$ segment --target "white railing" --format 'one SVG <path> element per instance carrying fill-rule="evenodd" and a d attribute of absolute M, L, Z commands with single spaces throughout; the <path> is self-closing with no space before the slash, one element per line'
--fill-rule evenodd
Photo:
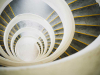
<path fill-rule="evenodd" d="M 48 75 L 52 75 L 50 74 L 58 75 L 62 75 L 60 74 L 67 75 L 65 74 L 74 75 L 87 75 L 93 71 L 93 74 L 95 74 L 100 68 L 98 69 L 94 68 L 100 63 L 99 59 L 100 57 L 100 44 L 99 39 L 100 41 L 100 36 L 93 42 L 88 46 L 79 52 L 72 55 L 63 59 L 55 61 L 52 60 L 54 60 L 62 54 L 69 46 L 72 40 L 75 30 L 75 25 L 73 16 L 71 11 L 69 7 L 64 0 L 42 0 L 46 3 L 52 8 L 56 11 L 60 18 L 62 22 L 64 29 L 64 35 L 62 41 L 60 45 L 54 53 L 49 56 L 48 56 L 51 52 L 54 46 L 55 42 L 55 37 L 54 32 L 50 24 L 43 18 L 37 15 L 33 14 L 22 14 L 18 15 L 12 19 L 8 25 L 7 26 L 4 33 L 4 43 L 6 50 L 9 55 L 9 56 L 4 52 L 1 46 L 0 47 L 0 53 L 5 57 L 5 58 L 2 57 L 0 57 L 0 64 L 3 65 L 8 66 L 10 67 L 0 67 L 0 74 L 4 74 L 11 75 L 12 73 L 19 74 L 19 75 L 24 74 L 26 75 L 30 73 L 30 75 L 41 75 L 39 74 Z M 44 47 L 45 45 L 44 53 L 43 51 L 43 47 L 41 42 L 35 36 L 31 35 L 21 36 L 24 37 L 31 37 L 35 39 L 40 45 L 41 47 L 41 51 L 42 51 L 41 53 L 39 47 L 33 48 L 39 50 L 39 52 L 37 58 L 33 61 L 29 62 L 25 62 L 25 61 L 21 59 L 21 57 L 18 53 L 17 49 L 15 49 L 15 54 L 14 51 L 13 47 L 15 38 L 22 32 L 31 32 L 35 35 L 42 38 L 44 42 Z M 10 31 L 13 27 L 16 24 L 20 21 L 22 21 L 23 20 L 30 20 L 38 23 L 42 25 L 48 32 L 50 36 L 51 42 L 50 47 L 47 53 L 46 54 L 47 48 L 47 41 L 44 35 L 38 30 L 33 28 L 27 27 L 19 29 L 13 36 L 11 40 L 11 47 L 12 55 L 11 53 L 8 46 L 8 36 L 10 32 Z M 7 7 L 6 6 L 6 5 L 2 7 L 1 8 Z M 25 67 L 20 67 L 20 66 L 24 66 Z M 15 67 L 13 66 L 17 66 L 18 67 Z M 84 67 L 85 65 L 85 69 Z M 38 33 L 35 33 L 36 32 Z M 52 61 L 54 62 L 51 62 Z"/>

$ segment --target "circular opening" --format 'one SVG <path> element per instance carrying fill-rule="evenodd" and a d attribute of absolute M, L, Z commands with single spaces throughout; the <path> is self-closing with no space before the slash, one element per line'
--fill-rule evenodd
<path fill-rule="evenodd" d="M 18 56 L 19 57 L 23 60 L 27 62 L 30 62 L 35 60 L 38 55 L 39 51 L 39 48 L 37 46 L 37 42 L 35 38 L 28 36 L 29 37 L 24 37 L 20 38 L 16 44 L 15 48 L 16 52 L 16 53 Z"/>

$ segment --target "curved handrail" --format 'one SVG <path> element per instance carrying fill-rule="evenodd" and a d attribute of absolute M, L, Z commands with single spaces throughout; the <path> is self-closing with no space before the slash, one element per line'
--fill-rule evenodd
<path fill-rule="evenodd" d="M 46 20 L 39 16 L 32 14 L 21 14 L 12 19 L 8 25 L 5 30 L 4 37 L 4 44 L 6 49 L 10 56 L 11 55 L 12 56 L 10 52 L 9 51 L 9 50 L 7 43 L 9 43 L 7 41 L 8 35 L 12 27 L 17 23 L 22 20 L 31 20 L 36 22 L 44 26 L 44 28 L 46 28 L 47 29 L 49 34 L 50 34 L 51 42 L 51 43 L 48 53 L 47 52 L 45 56 L 48 56 L 52 50 L 54 46 L 55 42 L 55 38 L 53 30 L 51 26 Z M 45 51 L 46 53 L 46 50 Z"/>
<path fill-rule="evenodd" d="M 32 64 L 34 64 L 43 62 L 47 62 L 52 61 L 58 57 L 60 55 L 66 50 L 67 47 L 68 49 L 68 45 L 69 46 L 74 34 L 75 25 L 74 22 L 73 17 L 69 8 L 68 5 L 66 5 L 65 1 L 59 1 L 61 0 L 57 1 L 59 0 L 52 1 L 54 0 L 47 0 L 49 1 L 42 0 L 45 2 L 49 5 L 54 9 L 55 9 L 55 10 L 58 14 L 58 16 L 59 14 L 62 21 L 64 29 L 64 36 L 62 41 L 60 45 L 56 51 L 51 55 L 49 57 L 45 58 L 51 51 L 51 48 L 49 52 L 48 52 L 43 56 L 41 57 L 46 59 L 43 59 Z M 16 17 L 14 18 L 18 19 L 13 23 L 13 20 L 9 23 L 5 31 L 4 35 L 4 44 L 6 48 L 7 49 L 8 49 L 6 44 L 8 43 L 6 42 L 5 41 L 6 39 L 7 41 L 8 35 L 9 31 L 10 33 L 9 29 L 10 31 L 12 27 L 10 27 L 11 23 L 13 27 L 13 25 L 14 25 L 22 19 L 20 19 L 21 17 L 25 20 L 30 19 L 30 17 L 34 19 L 32 16 L 32 15 L 27 14 L 29 15 L 24 16 L 26 15 L 19 15 Z M 51 37 L 52 36 L 54 36 L 54 32 L 53 32 L 52 27 L 50 31 L 50 29 L 47 29 L 50 35 L 51 40 L 52 41 L 50 47 L 52 44 L 52 48 L 53 50 L 54 43 L 54 39 L 55 38 Z M 64 10 L 61 8 L 66 8 L 66 7 L 68 8 Z M 47 27 L 48 28 L 45 24 L 45 27 L 43 28 Z M 9 50 L 7 50 L 8 52 L 9 54 Z M 35 17 L 36 20 L 37 19 L 36 17 Z M 40 21 L 39 21 L 39 22 L 43 23 Z M 60 3 L 56 3 L 57 2 L 58 2 Z M 58 5 L 60 4 L 61 6 Z M 37 15 L 33 15 L 35 16 Z M 38 21 L 34 20 L 36 21 L 36 22 Z M 52 29 L 52 33 L 51 32 Z M 53 35 L 51 34 L 53 33 Z M 66 14 L 67 13 L 69 14 Z"/>
<path fill-rule="evenodd" d="M 32 28 L 31 27 L 25 27 L 25 28 L 22 28 L 18 30 L 13 36 L 11 41 L 11 50 L 13 54 L 15 55 L 14 52 L 13 52 L 14 50 L 13 50 L 13 44 L 14 44 L 14 41 L 16 37 L 21 33 L 23 32 L 30 32 L 31 30 L 32 34 L 35 34 L 41 37 L 43 40 L 45 45 L 45 50 L 47 50 L 47 41 L 44 35 L 43 34 L 42 32 L 39 31 L 38 29 Z M 42 44 L 40 44 L 41 46 L 42 47 Z M 43 48 L 41 48 L 43 50 Z M 38 41 L 38 38 L 37 38 Z M 36 33 L 36 32 L 38 32 Z M 37 34 L 37 33 L 39 33 Z M 32 36 L 30 35 L 30 36 Z M 34 36 L 35 37 L 35 36 Z"/>

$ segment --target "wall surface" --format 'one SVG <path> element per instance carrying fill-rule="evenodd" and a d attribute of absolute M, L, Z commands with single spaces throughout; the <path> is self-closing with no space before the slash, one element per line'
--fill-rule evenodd
<path fill-rule="evenodd" d="M 0 16 L 1 14 L 4 9 L 12 0 L 0 0 Z"/>
<path fill-rule="evenodd" d="M 57 61 L 51 63 L 47 63 L 45 64 L 32 66 L 24 67 L 15 67 L 17 68 L 11 67 L 7 68 L 3 68 L 1 69 L 0 67 L 0 75 L 24 75 L 22 74 L 27 75 L 67 75 L 65 74 L 72 75 L 100 75 L 100 59 L 99 61 L 100 57 L 100 44 L 99 39 L 100 41 L 100 35 L 94 42 L 87 47 L 81 51 L 75 54 L 73 54 L 73 55 Z"/>
<path fill-rule="evenodd" d="M 99 4 L 100 7 L 100 0 L 96 0 Z"/>
<path fill-rule="evenodd" d="M 100 75 L 100 59 L 99 61 L 100 57 L 100 35 L 94 42 L 87 47 L 81 51 L 77 53 L 63 59 L 49 63 L 44 64 L 40 65 L 31 66 L 25 67 L 15 67 L 17 68 L 11 67 L 6 68 L 4 67 L 5 68 L 0 68 L 0 75 L 68 75 L 66 74 L 71 75 Z M 5 0 L 1 0 L 3 1 Z"/>

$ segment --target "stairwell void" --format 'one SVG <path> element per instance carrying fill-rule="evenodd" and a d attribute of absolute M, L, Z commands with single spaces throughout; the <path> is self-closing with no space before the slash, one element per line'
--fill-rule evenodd
<path fill-rule="evenodd" d="M 23 75 L 21 74 L 28 75 L 43 75 L 62 75 L 60 74 L 67 75 L 65 74 L 72 75 L 99 75 L 100 73 L 100 38 L 99 33 L 100 35 L 100 10 L 99 3 L 98 3 L 94 0 L 0 0 L 0 52 L 0 75 Z"/>

